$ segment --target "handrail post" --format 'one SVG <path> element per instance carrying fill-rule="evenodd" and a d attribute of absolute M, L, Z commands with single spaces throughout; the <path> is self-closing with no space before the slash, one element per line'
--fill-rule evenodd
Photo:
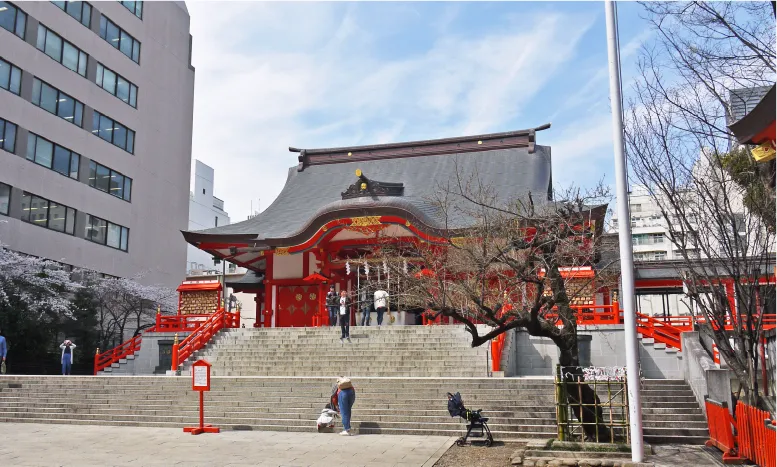
<path fill-rule="evenodd" d="M 178 363 L 179 345 L 178 334 L 176 333 L 174 337 L 174 341 L 172 351 L 172 366 L 171 370 L 175 372 L 177 371 Z"/>
<path fill-rule="evenodd" d="M 97 347 L 95 352 L 94 361 L 94 375 L 96 376 L 98 372 L 99 362 L 99 347 Z"/>

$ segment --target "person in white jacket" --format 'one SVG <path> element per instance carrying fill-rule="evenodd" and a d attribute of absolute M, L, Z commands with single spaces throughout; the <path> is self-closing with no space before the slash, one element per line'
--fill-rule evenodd
<path fill-rule="evenodd" d="M 61 361 L 62 365 L 62 375 L 70 375 L 73 361 L 73 355 L 76 345 L 69 340 L 66 340 L 59 346 L 62 351 Z"/>

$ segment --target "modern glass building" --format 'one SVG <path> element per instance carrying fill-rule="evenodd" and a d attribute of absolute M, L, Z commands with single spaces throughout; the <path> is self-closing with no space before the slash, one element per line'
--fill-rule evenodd
<path fill-rule="evenodd" d="M 184 2 L 0 2 L 0 242 L 17 251 L 43 257 L 106 274 L 125 277 L 144 272 L 143 282 L 177 285 L 184 276 L 187 246 L 180 240 L 180 231 L 188 228 L 189 180 L 191 157 L 194 69 L 191 65 L 190 18 Z"/>

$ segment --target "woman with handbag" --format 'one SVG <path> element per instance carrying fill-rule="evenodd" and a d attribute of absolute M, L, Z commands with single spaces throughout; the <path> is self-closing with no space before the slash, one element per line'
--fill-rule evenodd
<path fill-rule="evenodd" d="M 337 382 L 338 391 L 337 396 L 338 404 L 344 430 L 339 434 L 342 436 L 351 436 L 351 421 L 352 409 L 356 398 L 355 389 L 348 377 L 340 377 Z"/>

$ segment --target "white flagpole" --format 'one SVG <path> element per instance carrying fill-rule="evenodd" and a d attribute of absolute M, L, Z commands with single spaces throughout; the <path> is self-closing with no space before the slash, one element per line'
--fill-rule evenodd
<path fill-rule="evenodd" d="M 623 117 L 620 74 L 620 63 L 617 36 L 617 20 L 614 0 L 605 0 L 605 5 L 610 84 L 610 101 L 612 109 L 613 135 L 615 162 L 615 172 L 617 191 L 617 203 L 619 223 L 619 238 L 621 277 L 621 304 L 623 305 L 626 348 L 626 363 L 632 458 L 632 462 L 642 462 L 644 454 L 640 389 L 640 377 L 638 359 L 638 346 L 634 300 L 634 276 L 627 172 L 623 134 Z"/>

